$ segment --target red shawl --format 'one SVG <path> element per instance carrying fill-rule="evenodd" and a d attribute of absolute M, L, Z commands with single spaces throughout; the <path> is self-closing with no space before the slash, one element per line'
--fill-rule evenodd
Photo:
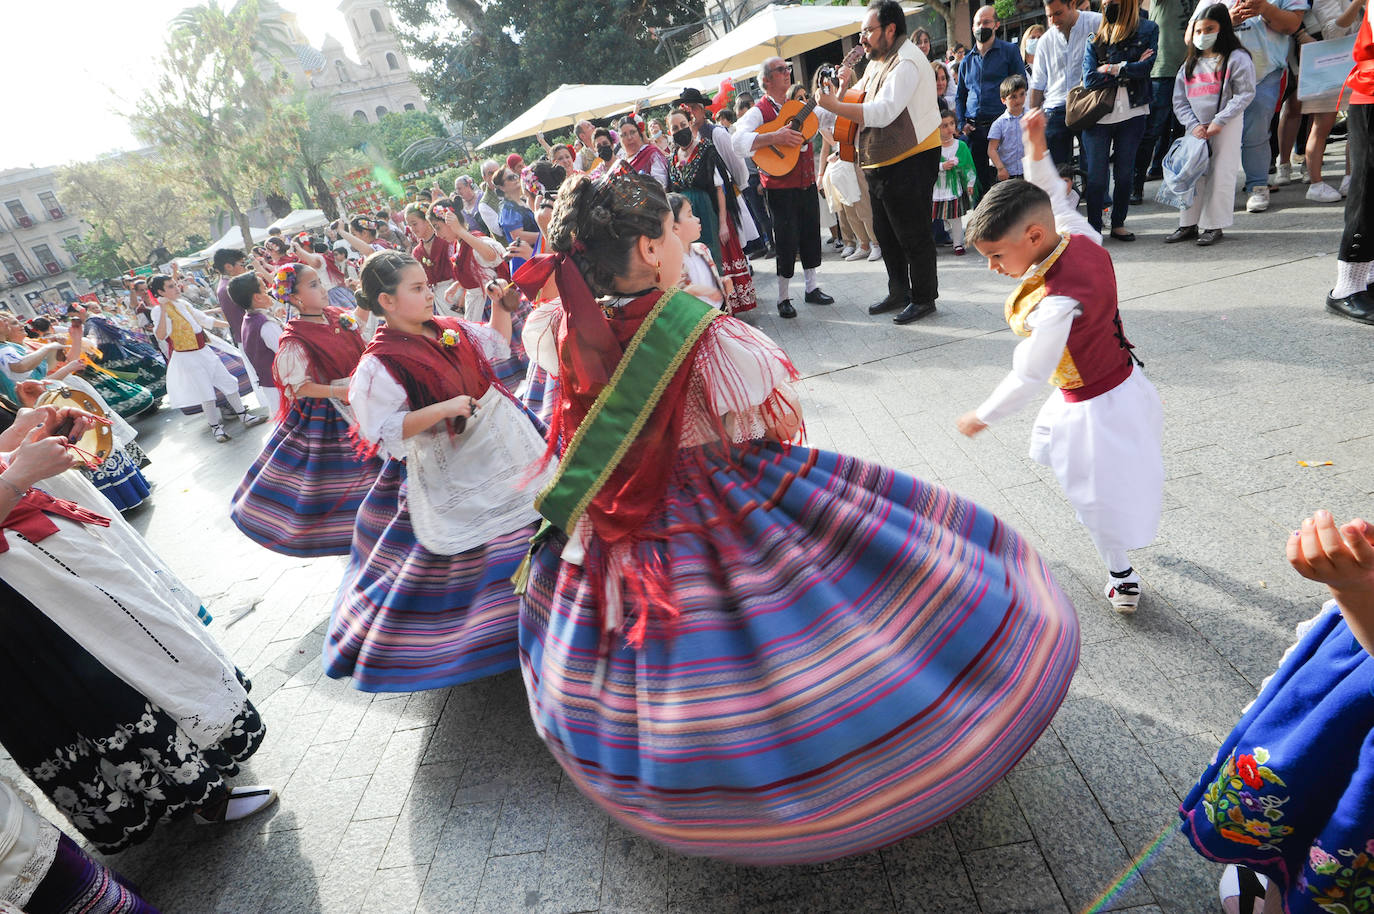
<path fill-rule="evenodd" d="M 280 343 L 291 342 L 299 344 L 306 354 L 310 380 L 326 385 L 333 381 L 351 376 L 364 351 L 364 341 L 350 315 L 337 307 L 327 307 L 323 310 L 327 323 L 320 323 L 297 318 L 288 322 L 280 338 Z M 284 399 L 291 397 L 279 376 L 274 362 L 273 379 Z"/>
<path fill-rule="evenodd" d="M 666 174 L 668 168 L 667 159 L 663 152 L 654 144 L 646 141 L 644 145 L 629 162 L 631 168 L 638 173 L 652 176 L 652 168 L 654 164 L 661 164 Z"/>
<path fill-rule="evenodd" d="M 393 378 L 406 392 L 410 410 L 416 410 L 463 394 L 480 399 L 494 382 L 494 373 L 489 362 L 468 335 L 464 321 L 450 317 L 435 317 L 425 323 L 441 336 L 447 331 L 453 331 L 456 344 L 449 346 L 427 334 L 413 335 L 385 326 L 379 328 L 363 354 L 378 357 Z"/>
<path fill-rule="evenodd" d="M 1353 52 L 1353 68 L 1347 79 L 1347 85 L 1352 91 L 1351 103 L 1356 104 L 1367 104 L 1374 100 L 1374 35 L 1371 31 L 1370 15 L 1367 9 L 1358 32 Z"/>
<path fill-rule="evenodd" d="M 452 278 L 464 289 L 485 289 L 486 285 L 496 278 L 511 279 L 509 263 L 504 261 L 496 268 L 487 266 L 479 262 L 472 247 L 464 242 L 460 242 L 449 250 Z M 478 239 L 488 237 L 479 232 L 473 233 Z"/>
<path fill-rule="evenodd" d="M 58 528 L 48 515 L 64 517 L 83 523 L 109 527 L 110 519 L 71 502 L 55 498 L 37 489 L 29 489 L 6 517 L 0 520 L 0 553 L 7 552 L 9 547 L 4 535 L 4 530 L 12 530 L 32 542 L 38 542 L 58 532 Z"/>
<path fill-rule="evenodd" d="M 427 280 L 432 286 L 454 279 L 450 243 L 435 233 L 428 242 L 421 242 L 414 247 L 412 254 L 424 267 Z"/>

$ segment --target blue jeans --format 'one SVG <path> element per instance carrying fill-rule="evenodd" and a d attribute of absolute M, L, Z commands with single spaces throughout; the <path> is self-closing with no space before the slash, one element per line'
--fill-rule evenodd
<path fill-rule="evenodd" d="M 1283 70 L 1278 69 L 1258 81 L 1254 98 L 1245 111 L 1243 117 L 1241 163 L 1245 176 L 1245 189 L 1247 193 L 1258 187 L 1267 186 L 1269 166 L 1272 158 L 1270 143 L 1270 129 L 1278 101 Z"/>
<path fill-rule="evenodd" d="M 1069 164 L 1072 158 L 1074 132 L 1069 130 L 1065 124 L 1065 107 L 1060 107 L 1046 109 L 1046 136 L 1047 146 L 1051 156 L 1057 166 Z"/>
<path fill-rule="evenodd" d="M 1175 76 L 1165 78 L 1152 78 L 1152 100 L 1143 138 L 1136 158 L 1135 179 L 1136 186 L 1143 186 L 1151 166 L 1160 167 L 1174 136 L 1175 119 L 1172 102 Z"/>
<path fill-rule="evenodd" d="M 1113 180 L 1112 197 L 1111 228 L 1123 227 L 1128 210 L 1137 151 L 1144 132 L 1147 115 L 1141 115 L 1125 121 L 1107 125 L 1096 125 L 1083 131 L 1080 136 L 1086 174 L 1085 199 L 1087 209 L 1086 215 L 1092 227 L 1102 232 L 1102 212 L 1107 196 L 1110 166 Z"/>

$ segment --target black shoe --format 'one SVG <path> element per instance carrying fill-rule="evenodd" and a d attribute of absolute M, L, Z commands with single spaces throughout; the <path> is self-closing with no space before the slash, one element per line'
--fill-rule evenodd
<path fill-rule="evenodd" d="M 1132 242 L 1136 240 L 1136 237 L 1134 233 L 1127 231 L 1118 234 L 1116 230 L 1109 231 L 1109 237 L 1116 241 L 1123 242 Z"/>
<path fill-rule="evenodd" d="M 1195 224 L 1191 226 L 1181 226 L 1164 238 L 1164 243 L 1168 244 L 1172 244 L 1187 240 L 1193 240 L 1197 238 L 1199 234 L 1198 228 Z"/>
<path fill-rule="evenodd" d="M 897 315 L 893 319 L 894 323 L 902 325 L 916 321 L 935 312 L 936 306 L 933 301 L 919 303 L 913 302 L 909 304 Z"/>
<path fill-rule="evenodd" d="M 908 307 L 911 303 L 909 297 L 895 297 L 890 295 L 879 302 L 869 306 L 868 311 L 869 315 L 877 315 L 890 311 Z"/>
<path fill-rule="evenodd" d="M 1203 231 L 1196 241 L 1197 246 L 1211 246 L 1223 240 L 1224 238 L 1223 229 L 1211 229 Z"/>
<path fill-rule="evenodd" d="M 797 316 L 797 312 L 789 299 L 785 299 L 777 303 L 777 309 L 780 317 L 785 318 L 793 318 Z"/>
<path fill-rule="evenodd" d="M 1134 206 L 1143 204 L 1143 187 L 1139 187 L 1134 189 L 1133 189 L 1129 199 L 1129 204 Z"/>
<path fill-rule="evenodd" d="M 1362 323 L 1374 325 L 1374 298 L 1370 297 L 1367 291 L 1358 291 L 1348 296 L 1338 299 L 1333 298 L 1329 293 L 1326 299 L 1326 310 Z"/>
<path fill-rule="evenodd" d="M 1162 180 L 1164 176 L 1161 168 L 1151 168 L 1146 175 L 1146 180 Z"/>
<path fill-rule="evenodd" d="M 833 304 L 835 300 L 830 296 L 823 292 L 819 287 L 804 294 L 804 301 L 810 304 L 823 305 L 829 305 Z"/>
<path fill-rule="evenodd" d="M 763 259 L 769 255 L 765 247 L 759 247 L 747 256 L 749 260 L 756 260 Z"/>

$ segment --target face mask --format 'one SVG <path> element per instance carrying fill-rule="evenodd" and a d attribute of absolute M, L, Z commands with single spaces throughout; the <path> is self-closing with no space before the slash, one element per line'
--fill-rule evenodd
<path fill-rule="evenodd" d="M 683 128 L 673 132 L 672 137 L 674 144 L 685 149 L 692 141 L 692 134 L 690 128 Z"/>
<path fill-rule="evenodd" d="M 1037 38 L 1030 38 L 1024 44 L 1024 49 L 1026 53 L 1034 54 L 1038 45 L 1039 39 Z"/>
<path fill-rule="evenodd" d="M 610 146 L 598 146 L 597 151 L 599 157 L 606 162 L 610 162 L 613 157 L 613 148 Z"/>
<path fill-rule="evenodd" d="M 979 43 L 986 43 L 993 39 L 994 31 L 991 27 L 983 27 L 976 30 L 974 34 L 975 40 Z"/>
<path fill-rule="evenodd" d="M 1119 4 L 1111 4 L 1104 7 L 1102 15 L 1105 21 L 1109 24 L 1113 24 L 1119 19 L 1120 13 Z"/>
<path fill-rule="evenodd" d="M 1193 37 L 1193 45 L 1200 51 L 1209 51 L 1215 44 L 1219 33 L 1195 33 Z"/>

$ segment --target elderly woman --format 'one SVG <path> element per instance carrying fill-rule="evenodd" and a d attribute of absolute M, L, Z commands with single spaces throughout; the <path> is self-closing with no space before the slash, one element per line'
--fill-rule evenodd
<path fill-rule="evenodd" d="M 248 683 L 201 623 L 209 618 L 198 600 L 83 476 L 68 472 L 74 461 L 68 443 L 88 431 L 92 417 L 77 410 L 44 408 L 5 411 L 10 427 L 0 435 L 0 602 L 0 690 L 6 698 L 0 717 L 0 744 L 86 839 L 104 853 L 116 852 L 146 839 L 160 820 L 194 812 L 205 822 L 237 820 L 264 808 L 276 800 L 276 791 L 265 787 L 230 788 L 226 781 L 260 745 L 266 729 L 247 695 Z"/>

